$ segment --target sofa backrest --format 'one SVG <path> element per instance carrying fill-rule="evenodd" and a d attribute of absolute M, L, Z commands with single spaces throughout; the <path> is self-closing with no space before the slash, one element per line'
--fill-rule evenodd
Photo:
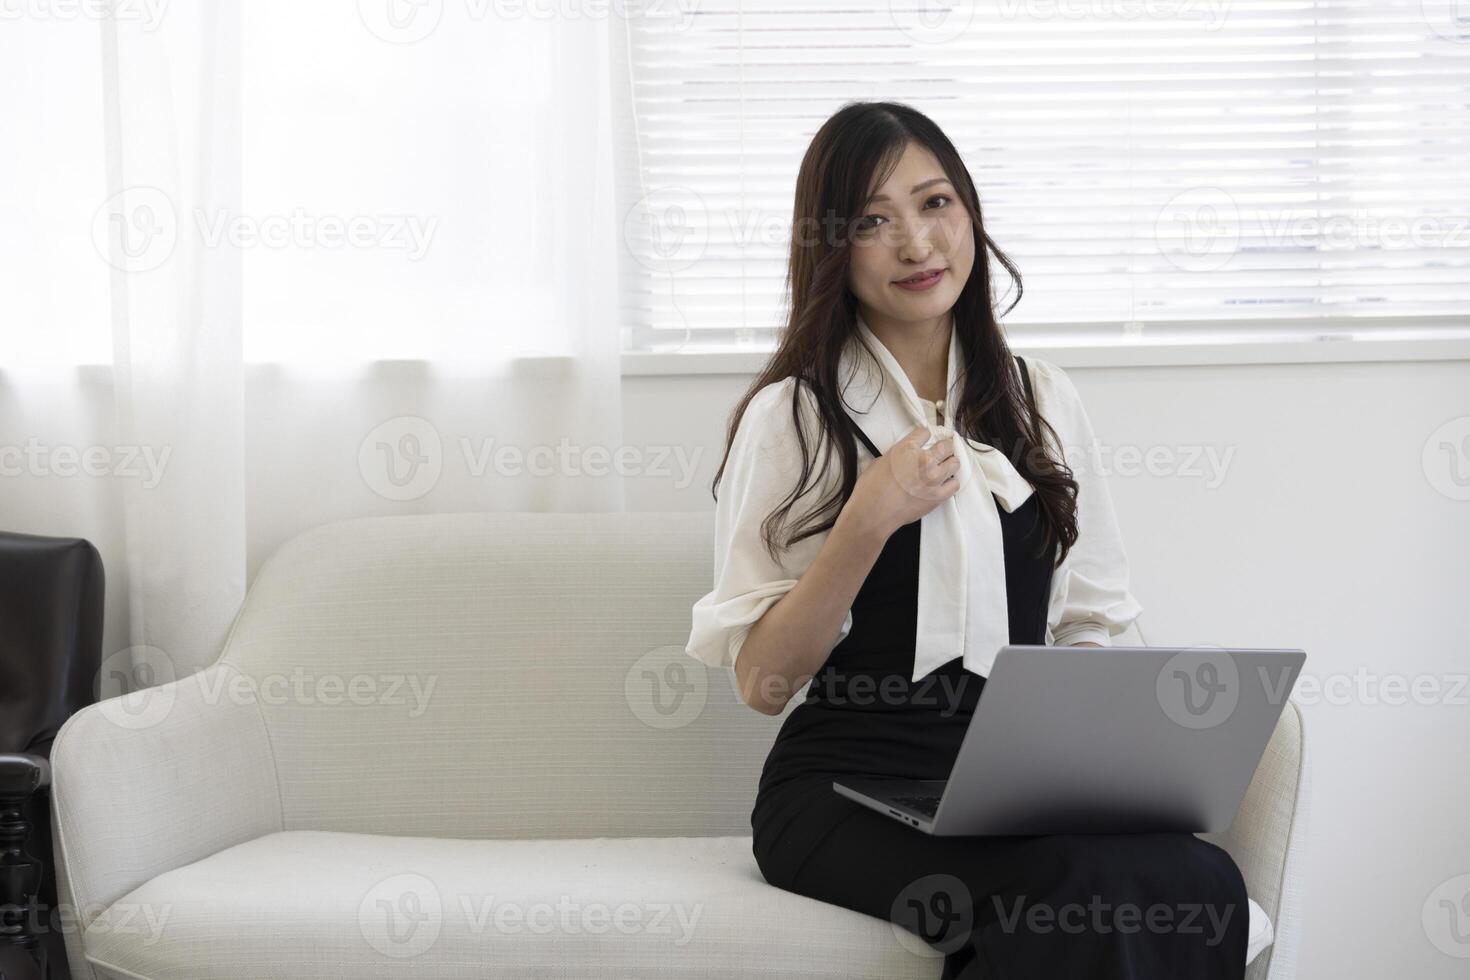
<path fill-rule="evenodd" d="M 758 774 L 780 722 L 739 703 L 731 670 L 710 670 L 683 652 L 693 603 L 709 589 L 712 577 L 713 512 L 636 513 L 479 513 L 356 519 L 313 528 L 288 542 L 260 569 L 220 657 L 250 679 L 249 691 L 260 706 L 278 773 L 284 829 L 321 829 L 409 835 L 485 838 L 748 834 Z"/>

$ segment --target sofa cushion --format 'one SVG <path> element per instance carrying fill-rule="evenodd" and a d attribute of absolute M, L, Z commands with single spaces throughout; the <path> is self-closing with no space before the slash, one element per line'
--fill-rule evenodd
<path fill-rule="evenodd" d="M 883 920 L 783 891 L 765 882 L 752 856 L 750 836 L 469 840 L 293 830 L 259 837 L 156 877 L 119 899 L 86 929 L 85 952 L 102 976 L 156 980 L 209 980 L 246 977 L 452 978 L 585 976 L 698 977 L 939 977 L 940 956 Z M 1254 901 L 1250 902 L 1250 957 L 1270 942 L 1270 923 Z"/>

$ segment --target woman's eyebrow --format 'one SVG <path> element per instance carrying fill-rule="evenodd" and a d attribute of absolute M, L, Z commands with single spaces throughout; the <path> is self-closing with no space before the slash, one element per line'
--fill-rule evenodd
<path fill-rule="evenodd" d="M 914 186 L 911 190 L 911 195 L 916 194 L 925 188 L 938 183 L 949 183 L 946 177 L 935 177 L 922 182 Z M 869 204 L 890 200 L 886 195 L 878 194 L 869 199 Z"/>

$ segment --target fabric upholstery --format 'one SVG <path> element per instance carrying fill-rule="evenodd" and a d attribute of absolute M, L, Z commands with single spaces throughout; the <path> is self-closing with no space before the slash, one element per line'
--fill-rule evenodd
<path fill-rule="evenodd" d="M 1198 835 L 1225 847 L 1241 867 L 1249 895 L 1260 903 L 1276 929 L 1277 936 L 1265 954 L 1252 963 L 1245 980 L 1277 980 L 1295 976 L 1301 889 L 1301 862 L 1307 825 L 1310 771 L 1306 761 L 1304 733 L 1299 705 L 1289 699 L 1231 827 L 1223 833 Z"/>
<path fill-rule="evenodd" d="M 53 824 L 61 906 L 75 910 L 75 920 L 65 932 L 68 959 L 74 979 L 92 980 L 81 954 L 81 930 L 124 894 L 162 873 L 180 868 L 230 846 L 281 830 L 281 814 L 269 744 L 256 706 L 221 697 L 216 687 L 236 673 L 229 665 L 217 664 L 185 678 L 87 706 L 64 723 L 53 748 Z"/>
<path fill-rule="evenodd" d="M 88 929 L 88 949 L 108 975 L 166 980 L 220 980 L 261 977 L 459 980 L 487 977 L 592 976 L 655 978 L 935 978 L 942 968 L 941 958 L 900 939 L 889 922 L 766 885 L 751 854 L 749 836 L 478 841 L 297 831 L 262 837 L 159 876 L 124 897 Z M 1265 914 L 1252 902 L 1250 956 L 1270 940 Z"/>
<path fill-rule="evenodd" d="M 706 670 L 683 652 L 691 606 L 711 581 L 712 512 L 684 513 L 480 513 L 357 519 L 311 529 L 284 545 L 258 573 L 217 663 L 197 674 L 148 690 L 168 707 L 145 726 L 121 724 L 112 701 L 87 707 L 64 726 L 53 754 L 63 899 L 96 913 L 131 893 L 169 895 L 175 923 L 193 922 L 217 943 L 234 928 L 245 945 L 257 923 L 297 918 L 271 909 L 296 902 L 326 930 L 340 913 L 312 898 L 339 900 L 341 884 L 392 867 L 498 867 L 517 840 L 540 857 L 501 880 L 475 879 L 489 893 L 539 888 L 532 863 L 577 898 L 577 868 L 627 860 L 628 891 L 639 896 L 660 884 L 733 899 L 712 914 L 711 948 L 755 942 L 765 958 L 797 970 L 826 956 L 802 953 L 802 943 L 772 943 L 790 924 L 792 898 L 760 881 L 749 858 L 750 812 L 762 761 L 781 722 L 740 705 L 730 670 Z M 1237 827 L 1222 841 L 1244 868 L 1251 897 L 1271 914 L 1278 939 L 1296 930 L 1289 889 L 1293 807 L 1291 738 L 1277 734 Z M 160 952 L 124 951 L 138 937 L 102 929 L 85 933 L 86 951 L 125 970 Z M 294 889 L 279 892 L 253 873 L 330 846 L 334 860 L 296 875 Z M 833 947 L 856 943 L 858 963 L 875 955 L 847 913 L 802 907 L 801 922 L 834 923 Z M 228 904 L 208 876 L 242 855 L 240 893 Z M 690 879 L 638 873 L 633 853 L 685 867 Z M 721 884 L 708 855 L 725 852 L 749 877 Z M 641 956 L 604 935 L 595 943 L 605 956 Z M 68 935 L 69 960 L 81 965 L 82 934 Z M 412 847 L 391 839 L 431 839 Z"/>

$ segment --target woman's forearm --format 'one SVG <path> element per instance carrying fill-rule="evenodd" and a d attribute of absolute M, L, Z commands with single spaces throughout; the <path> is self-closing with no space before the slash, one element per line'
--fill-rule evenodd
<path fill-rule="evenodd" d="M 763 713 L 776 716 L 826 661 L 837 641 L 844 621 L 861 586 L 883 548 L 890 533 L 852 507 L 843 508 L 818 553 L 792 589 L 771 606 L 751 628 L 739 650 L 734 669 L 743 702 Z"/>

